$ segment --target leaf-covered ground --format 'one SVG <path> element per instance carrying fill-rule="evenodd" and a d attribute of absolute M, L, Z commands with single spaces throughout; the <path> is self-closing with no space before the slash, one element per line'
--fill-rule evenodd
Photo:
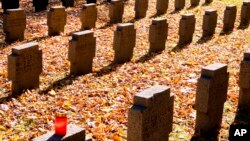
<path fill-rule="evenodd" d="M 126 140 L 128 109 L 132 104 L 134 95 L 146 88 L 157 84 L 170 86 L 171 92 L 175 95 L 174 112 L 174 120 L 173 131 L 170 136 L 170 140 L 189 140 L 194 132 L 195 118 L 196 114 L 193 108 L 195 97 L 197 79 L 200 75 L 201 68 L 209 64 L 219 62 L 228 64 L 228 70 L 230 74 L 228 97 L 224 108 L 222 128 L 220 132 L 220 140 L 227 140 L 229 125 L 233 122 L 237 105 L 238 95 L 239 89 L 237 84 L 239 71 L 239 65 L 243 55 L 244 51 L 248 49 L 250 33 L 249 28 L 238 30 L 242 0 L 215 0 L 211 5 L 202 5 L 205 0 L 201 0 L 200 6 L 194 8 L 190 8 L 189 0 L 186 3 L 185 9 L 179 12 L 174 12 L 174 0 L 170 0 L 170 4 L 167 14 L 160 16 L 168 18 L 169 28 L 168 39 L 166 45 L 166 50 L 160 53 L 147 55 L 149 47 L 148 39 L 149 27 L 156 12 L 156 0 L 150 0 L 147 17 L 136 21 L 133 20 L 134 14 L 134 1 L 130 0 L 125 3 L 124 22 L 134 22 L 137 30 L 136 46 L 134 50 L 134 55 L 132 61 L 119 65 L 111 65 L 114 56 L 114 52 L 112 48 L 113 38 L 113 32 L 117 26 L 108 24 L 108 4 L 98 4 L 98 16 L 97 27 L 93 29 L 97 38 L 97 46 L 96 57 L 94 58 L 93 73 L 78 77 L 68 76 L 70 63 L 67 59 L 68 43 L 71 36 L 72 32 L 79 31 L 81 25 L 79 17 L 79 11 L 83 4 L 82 1 L 77 2 L 76 7 L 67 9 L 67 24 L 65 28 L 65 32 L 59 36 L 51 37 L 47 36 L 46 12 L 32 13 L 32 0 L 22 0 L 21 7 L 25 7 L 27 14 L 27 27 L 24 41 L 7 44 L 4 41 L 4 34 L 2 28 L 3 15 L 1 10 L 0 19 L 0 97 L 6 97 L 10 95 L 11 83 L 7 78 L 7 55 L 11 53 L 11 48 L 18 45 L 31 41 L 37 41 L 40 47 L 43 51 L 43 72 L 40 77 L 40 89 L 27 91 L 17 98 L 10 98 L 1 101 L 0 110 L 0 140 L 29 140 L 45 133 L 50 130 L 53 130 L 53 123 L 55 111 L 59 109 L 64 109 L 68 111 L 69 122 L 80 126 L 86 128 L 87 134 L 92 136 L 96 140 Z M 178 31 L 179 21 L 182 13 L 194 13 L 196 17 L 196 25 L 193 42 L 181 49 L 171 51 L 176 45 L 178 41 Z M 201 40 L 202 30 L 202 22 L 204 11 L 210 8 L 218 9 L 218 22 L 215 35 L 211 39 Z M 224 9 L 227 4 L 237 4 L 237 17 L 234 30 L 231 34 L 220 35 L 223 25 L 223 21 Z M 52 5 L 58 5 L 58 2 Z"/>

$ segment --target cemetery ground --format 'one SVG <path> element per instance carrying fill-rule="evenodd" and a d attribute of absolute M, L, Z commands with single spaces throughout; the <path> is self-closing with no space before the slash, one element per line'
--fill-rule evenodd
<path fill-rule="evenodd" d="M 178 12 L 174 11 L 174 1 L 170 0 L 167 14 L 164 14 L 158 17 L 166 17 L 169 23 L 168 36 L 165 50 L 159 53 L 148 54 L 149 44 L 148 40 L 149 26 L 156 12 L 156 0 L 149 1 L 149 7 L 146 18 L 134 20 L 134 1 L 130 0 L 125 3 L 123 22 L 134 22 L 136 30 L 136 44 L 133 57 L 131 61 L 123 64 L 113 64 L 114 52 L 112 47 L 113 41 L 113 33 L 116 28 L 116 24 L 108 24 L 108 4 L 100 4 L 97 6 L 98 10 L 98 18 L 96 26 L 93 30 L 96 38 L 96 56 L 93 63 L 93 72 L 86 75 L 78 76 L 69 75 L 70 64 L 67 58 L 69 40 L 73 32 L 80 30 L 81 26 L 79 15 L 79 11 L 83 4 L 83 1 L 77 1 L 75 8 L 66 8 L 67 16 L 67 22 L 64 33 L 59 36 L 49 37 L 47 30 L 47 15 L 46 11 L 36 13 L 32 12 L 32 2 L 27 0 L 21 0 L 21 7 L 25 7 L 27 18 L 27 24 L 24 41 L 8 44 L 4 42 L 3 23 L 3 15 L 1 10 L 0 19 L 0 125 L 0 140 L 28 140 L 43 134 L 53 129 L 54 112 L 61 108 L 67 110 L 69 122 L 85 128 L 88 135 L 92 136 L 94 140 L 126 140 L 127 132 L 127 128 L 128 110 L 133 102 L 133 96 L 144 89 L 157 84 L 169 86 L 172 94 L 175 96 L 174 111 L 174 119 L 173 130 L 170 136 L 170 140 L 190 140 L 194 132 L 196 112 L 193 108 L 195 100 L 196 86 L 202 67 L 218 62 L 228 64 L 229 77 L 229 86 L 227 100 L 224 106 L 222 128 L 220 131 L 220 138 L 222 141 L 228 139 L 229 125 L 233 122 L 238 102 L 239 89 L 238 84 L 239 68 L 244 52 L 249 48 L 250 36 L 250 32 L 249 28 L 243 29 L 238 29 L 240 21 L 240 12 L 242 1 L 232 0 L 214 0 L 210 5 L 202 5 L 203 0 L 198 7 L 190 8 L 190 4 L 187 0 L 185 9 Z M 30 41 L 37 41 L 40 47 L 43 51 L 43 71 L 40 77 L 40 88 L 35 90 L 29 90 L 18 97 L 11 97 L 11 83 L 7 78 L 7 57 L 11 52 L 11 48 Z M 195 13 L 196 21 L 195 31 L 192 43 L 181 48 L 177 47 L 179 22 L 182 13 Z M 210 38 L 201 39 L 202 33 L 202 21 L 205 10 L 211 8 L 217 9 L 218 19 L 215 35 Z M 237 16 L 234 30 L 228 34 L 221 34 L 223 23 L 224 8 L 229 4 L 233 4 L 237 5 Z"/>

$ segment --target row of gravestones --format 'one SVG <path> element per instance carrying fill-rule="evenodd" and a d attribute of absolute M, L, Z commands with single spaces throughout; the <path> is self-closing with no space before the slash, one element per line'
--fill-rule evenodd
<path fill-rule="evenodd" d="M 128 114 L 128 120 L 127 141 L 168 141 L 169 135 L 172 131 L 173 120 L 174 100 L 174 96 L 170 92 L 170 87 L 164 86 L 156 85 L 145 90 L 139 93 L 134 96 L 134 102 L 133 106 L 129 109 Z M 223 113 L 224 104 L 227 98 L 228 83 L 229 79 L 229 74 L 227 71 L 227 64 L 216 63 L 207 66 L 202 69 L 200 78 L 198 78 L 195 103 L 196 115 L 195 132 L 195 136 L 190 140 L 196 140 L 197 137 L 214 141 L 218 140 L 218 137 L 221 126 Z M 250 87 L 250 52 L 246 52 L 240 66 L 240 75 L 239 80 L 240 94 L 239 99 L 238 108 L 243 108 L 250 105 L 250 92 L 249 94 Z M 50 132 L 42 136 L 33 140 L 36 141 L 47 140 L 53 133 Z M 85 140 L 85 132 L 80 139 L 80 140 Z M 76 135 L 71 134 L 72 138 Z M 73 138 L 77 141 L 78 141 L 78 138 Z M 229 138 L 233 137 L 230 134 Z"/>

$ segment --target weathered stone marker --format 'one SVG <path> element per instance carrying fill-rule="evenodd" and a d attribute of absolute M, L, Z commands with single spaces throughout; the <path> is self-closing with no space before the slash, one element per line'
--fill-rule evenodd
<path fill-rule="evenodd" d="M 20 9 L 8 9 L 5 14 L 4 12 L 3 19 L 3 29 L 6 35 L 5 41 L 6 40 L 8 42 L 13 42 L 19 40 L 24 40 L 24 34 L 26 26 L 26 15 L 24 10 L 19 8 Z"/>
<path fill-rule="evenodd" d="M 17 95 L 21 94 L 25 89 L 29 89 L 38 88 L 39 86 L 39 75 L 41 74 L 42 70 L 42 51 L 38 49 L 38 44 L 34 42 L 30 42 L 32 43 L 28 43 L 12 48 L 12 52 L 13 53 L 8 56 L 8 79 L 12 81 L 12 94 Z"/>
<path fill-rule="evenodd" d="M 199 5 L 200 1 L 201 0 L 191 0 L 191 6 L 194 7 Z"/>
<path fill-rule="evenodd" d="M 240 25 L 243 26 L 247 26 L 249 24 L 250 16 L 250 1 L 244 1 L 241 9 L 241 18 Z"/>
<path fill-rule="evenodd" d="M 169 2 L 169 0 L 157 0 L 156 8 L 157 10 L 157 14 L 160 15 L 166 13 L 168 8 Z"/>
<path fill-rule="evenodd" d="M 224 32 L 228 32 L 233 30 L 234 26 L 234 25 L 236 18 L 237 7 L 234 5 L 230 5 L 226 6 L 226 8 L 224 12 L 224 16 L 223 23 L 224 23 L 223 30 Z"/>
<path fill-rule="evenodd" d="M 185 6 L 185 0 L 175 0 L 175 10 L 177 11 L 183 9 Z"/>
<path fill-rule="evenodd" d="M 135 95 L 134 100 L 134 105 L 129 109 L 128 118 L 128 134 L 127 132 L 128 137 L 128 141 L 168 141 L 169 135 L 169 134 L 172 130 L 173 114 L 174 100 L 174 96 L 170 94 L 170 88 L 165 86 L 156 85 L 143 91 L 142 92 Z"/>
<path fill-rule="evenodd" d="M 124 7 L 123 0 L 112 0 L 109 6 L 109 11 L 110 23 L 121 23 L 122 21 L 124 11 Z"/>
<path fill-rule="evenodd" d="M 205 4 L 209 4 L 213 2 L 213 0 L 205 0 Z"/>
<path fill-rule="evenodd" d="M 66 135 L 62 137 L 63 136 L 59 136 L 53 133 L 55 132 L 52 131 L 47 133 L 43 135 L 32 140 L 33 141 L 89 141 L 93 140 L 89 137 L 86 137 L 85 133 L 85 129 L 82 128 L 73 124 L 69 124 L 68 126 L 67 124 L 67 133 Z"/>
<path fill-rule="evenodd" d="M 49 12 L 48 12 L 47 16 L 48 20 L 47 18 L 48 32 L 49 36 L 58 35 L 61 33 L 59 32 L 64 32 L 64 27 L 66 24 L 66 12 L 64 7 L 60 6 L 55 6 L 57 7 L 51 7 Z"/>
<path fill-rule="evenodd" d="M 165 44 L 167 39 L 168 33 L 168 26 L 167 19 L 165 18 L 163 19 L 154 19 L 152 20 L 152 24 L 150 25 L 149 36 L 150 47 L 149 52 L 156 52 L 161 51 L 165 49 Z"/>
<path fill-rule="evenodd" d="M 204 37 L 211 36 L 215 33 L 215 29 L 217 24 L 217 16 L 218 18 L 217 11 L 214 9 L 208 9 L 210 10 L 206 10 L 204 15 L 203 18 L 203 24 L 202 28 L 203 30 L 203 34 L 202 36 Z"/>
<path fill-rule="evenodd" d="M 62 5 L 67 8 L 68 7 L 74 7 L 74 1 L 76 0 L 60 0 L 62 1 Z"/>
<path fill-rule="evenodd" d="M 250 105 L 250 51 L 248 51 L 244 53 L 244 57 L 243 62 L 242 60 L 240 66 L 239 81 L 239 85 L 240 89 L 239 100 L 238 107 L 244 107 Z"/>
<path fill-rule="evenodd" d="M 92 70 L 93 58 L 95 57 L 96 45 L 96 39 L 94 36 L 94 35 L 93 31 L 87 30 L 83 31 L 77 32 L 73 34 L 72 38 L 69 43 L 68 60 L 69 60 L 71 64 L 70 69 L 70 73 L 76 75 L 81 75 L 86 74 L 92 72 Z"/>
<path fill-rule="evenodd" d="M 129 61 L 130 61 L 133 56 L 133 51 L 135 46 L 136 36 L 136 31 L 134 28 L 134 24 L 130 23 L 125 23 L 123 24 L 118 24 L 117 27 L 116 31 L 114 31 L 113 49 L 114 49 L 115 53 L 114 62 L 117 63 L 123 63 Z"/>
<path fill-rule="evenodd" d="M 5 13 L 7 9 L 18 9 L 19 7 L 19 0 L 10 0 L 12 1 L 8 0 L 1 0 L 2 6 L 2 10 L 3 8 Z"/>
<path fill-rule="evenodd" d="M 92 3 L 90 4 L 84 4 L 80 14 L 80 19 L 82 24 L 81 29 L 84 30 L 94 28 L 96 24 L 97 16 L 97 11 L 96 4 Z"/>
<path fill-rule="evenodd" d="M 220 126 L 222 121 L 223 109 L 225 100 L 226 102 L 228 85 L 229 74 L 227 71 L 227 65 L 225 64 L 215 63 L 217 64 L 212 64 L 207 66 L 202 69 L 201 73 L 201 77 L 198 79 L 196 95 L 195 106 L 196 112 L 197 110 L 196 119 L 195 132 L 204 137 L 215 137 L 219 134 Z"/>
<path fill-rule="evenodd" d="M 194 14 L 183 14 L 179 24 L 179 45 L 182 45 L 187 44 L 191 42 L 192 42 L 194 30 L 195 30 L 195 24 L 196 20 Z"/>
<path fill-rule="evenodd" d="M 148 8 L 148 0 L 135 0 L 135 8 L 134 6 L 135 14 L 135 18 L 137 18 L 137 19 L 146 17 L 146 15 Z"/>
<path fill-rule="evenodd" d="M 35 12 L 44 11 L 42 10 L 47 10 L 48 0 L 31 0 L 33 1 L 33 5 L 35 8 Z"/>

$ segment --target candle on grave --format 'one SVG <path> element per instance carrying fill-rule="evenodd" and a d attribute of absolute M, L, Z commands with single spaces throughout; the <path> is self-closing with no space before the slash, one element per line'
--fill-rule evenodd
<path fill-rule="evenodd" d="M 67 119 L 66 112 L 63 112 L 61 111 L 56 113 L 55 124 L 55 133 L 56 135 L 60 135 L 62 136 L 66 135 L 67 127 Z"/>

